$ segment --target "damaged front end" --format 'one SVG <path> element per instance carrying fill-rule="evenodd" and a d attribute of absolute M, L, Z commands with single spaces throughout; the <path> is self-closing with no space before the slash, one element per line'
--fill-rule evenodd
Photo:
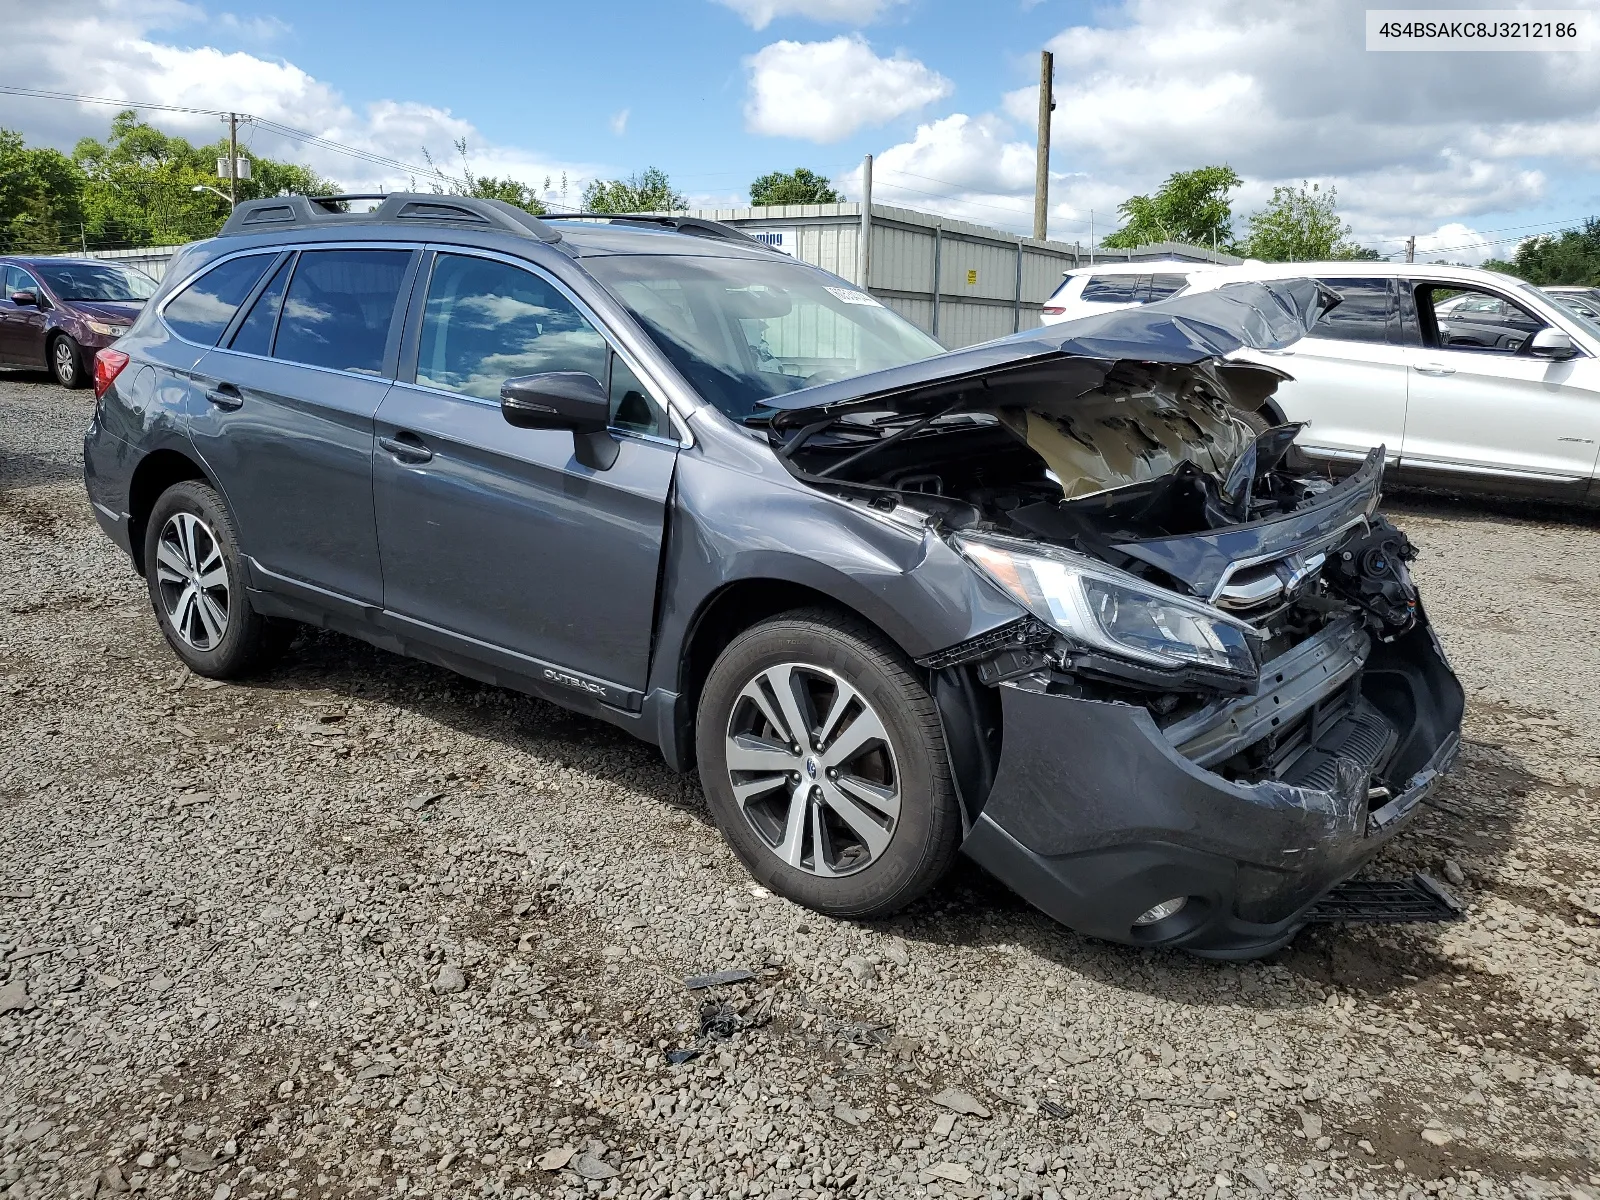
<path fill-rule="evenodd" d="M 1298 426 L 1265 427 L 1258 415 L 1281 375 L 1227 361 L 1234 349 L 1283 347 L 1302 334 L 1337 298 L 1308 281 L 1288 286 L 1244 285 L 1060 327 L 888 372 L 785 396 L 771 424 L 778 451 L 799 478 L 949 545 L 1029 616 L 923 659 L 944 707 L 974 728 L 947 730 L 971 822 L 965 852 L 1047 913 L 1082 932 L 1134 944 L 1167 944 L 1218 956 L 1255 956 L 1284 945 L 1308 920 L 1318 899 L 1368 861 L 1436 784 L 1457 753 L 1464 698 L 1409 578 L 1410 542 L 1379 514 L 1383 448 L 1338 484 L 1304 469 L 1292 444 Z"/>

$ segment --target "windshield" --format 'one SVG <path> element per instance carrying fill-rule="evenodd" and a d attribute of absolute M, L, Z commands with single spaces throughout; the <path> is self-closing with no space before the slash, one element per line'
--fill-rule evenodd
<path fill-rule="evenodd" d="M 67 301 L 107 302 L 136 302 L 148 299 L 158 288 L 154 280 L 140 272 L 108 264 L 78 263 L 47 264 L 36 262 L 29 268 L 41 277 L 60 300 Z"/>
<path fill-rule="evenodd" d="M 943 352 L 943 346 L 870 296 L 799 262 L 668 255 L 621 255 L 585 259 L 584 266 L 632 312 L 654 341 L 704 399 L 737 421 L 757 413 L 764 400 L 805 387 L 921 360 Z"/>

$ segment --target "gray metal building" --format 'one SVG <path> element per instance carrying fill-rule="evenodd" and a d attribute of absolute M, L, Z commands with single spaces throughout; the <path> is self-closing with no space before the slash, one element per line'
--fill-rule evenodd
<path fill-rule="evenodd" d="M 1091 263 L 1090 251 L 1074 242 L 1042 241 L 963 221 L 875 203 L 866 222 L 859 203 L 692 210 L 686 214 L 730 223 L 796 257 L 861 284 L 863 229 L 868 241 L 866 289 L 952 349 L 1039 326 L 1042 302 L 1057 288 L 1064 272 Z M 1181 243 L 1156 243 L 1132 251 L 1096 249 L 1094 262 L 1150 261 L 1168 259 L 1236 264 L 1240 258 Z"/>

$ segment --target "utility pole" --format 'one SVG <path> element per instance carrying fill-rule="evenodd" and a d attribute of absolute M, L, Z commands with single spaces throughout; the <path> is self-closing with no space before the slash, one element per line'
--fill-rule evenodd
<path fill-rule="evenodd" d="M 230 111 L 228 115 L 229 133 L 229 167 L 228 171 L 230 208 L 237 208 L 238 151 L 237 140 L 237 114 Z"/>
<path fill-rule="evenodd" d="M 1033 237 L 1039 240 L 1047 239 L 1050 141 L 1051 133 L 1051 115 L 1055 107 L 1053 92 L 1053 53 L 1047 50 L 1041 52 L 1041 67 L 1039 93 Z"/>
<path fill-rule="evenodd" d="M 1090 243 L 1089 252 L 1089 261 L 1092 266 L 1095 261 L 1095 244 L 1094 221 L 1094 213 L 1092 209 L 1089 212 L 1089 239 Z"/>
<path fill-rule="evenodd" d="M 871 260 L 872 227 L 871 223 L 873 155 L 867 154 L 863 159 L 862 189 L 858 257 L 858 284 L 863 292 L 868 291 Z"/>
<path fill-rule="evenodd" d="M 1406 263 L 1414 263 L 1415 246 L 1416 239 L 1413 235 L 1408 237 L 1406 245 Z"/>

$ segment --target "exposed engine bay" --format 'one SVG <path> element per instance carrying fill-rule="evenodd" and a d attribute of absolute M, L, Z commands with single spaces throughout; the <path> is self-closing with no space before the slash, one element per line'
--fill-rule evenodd
<path fill-rule="evenodd" d="M 1232 533 L 1328 505 L 1341 486 L 1354 501 L 1373 471 L 1364 470 L 1343 486 L 1314 474 L 1294 450 L 1295 424 L 1267 428 L 1251 407 L 1266 397 L 1259 369 L 1214 365 L 1156 366 L 1120 362 L 1092 392 L 1010 407 L 945 414 L 930 422 L 883 413 L 850 414 L 793 457 L 801 473 L 888 513 L 902 507 L 951 531 L 1029 539 L 1065 547 L 1248 620 L 1266 635 L 1295 619 L 1320 624 L 1332 611 L 1357 610 L 1388 638 L 1405 632 L 1415 620 L 1415 595 L 1404 566 L 1415 554 L 1403 534 L 1375 515 L 1376 485 L 1355 504 L 1336 505 L 1344 518 L 1329 536 L 1313 524 L 1278 556 L 1256 538 L 1236 538 L 1258 552 L 1235 557 L 1225 544 Z M 907 422 L 923 427 L 896 441 Z M 1225 577 L 1218 578 L 1217 564 L 1226 554 Z M 1315 595 L 1336 595 L 1332 606 Z M 1186 539 L 1194 553 L 1177 552 Z"/>
<path fill-rule="evenodd" d="M 1106 363 L 1096 376 L 1009 389 L 1007 403 L 984 406 L 976 395 L 912 412 L 847 412 L 787 450 L 796 474 L 891 519 L 926 524 L 1035 614 L 1003 643 L 956 647 L 926 664 L 942 670 L 970 663 L 984 684 L 1028 678 L 1065 694 L 1130 702 L 1146 707 L 1185 755 L 1229 779 L 1327 787 L 1352 763 L 1371 776 L 1374 807 L 1417 768 L 1403 746 L 1417 680 L 1385 683 L 1382 648 L 1407 638 L 1421 616 L 1406 564 L 1416 555 L 1405 535 L 1376 513 L 1383 459 L 1380 447 L 1353 476 L 1337 483 L 1308 469 L 1293 447 L 1298 425 L 1269 426 L 1256 414 L 1278 380 L 1268 371 L 1211 360 L 1192 364 Z M 1289 670 L 1310 660 L 1320 671 Z"/>

